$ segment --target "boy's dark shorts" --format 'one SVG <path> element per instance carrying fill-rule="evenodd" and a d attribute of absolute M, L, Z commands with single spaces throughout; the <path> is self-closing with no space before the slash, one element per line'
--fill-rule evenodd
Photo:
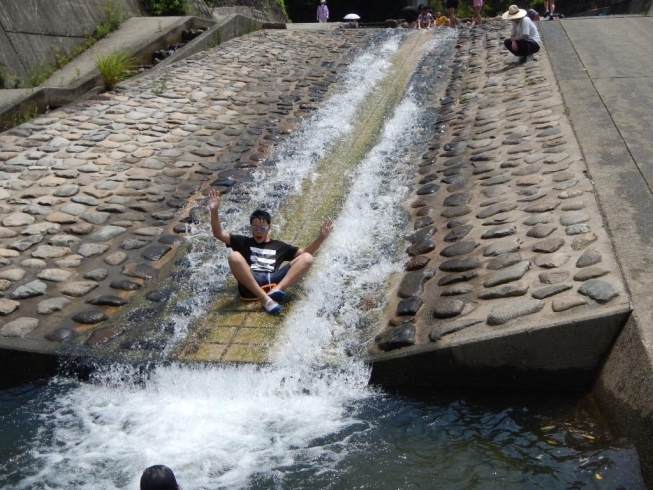
<path fill-rule="evenodd" d="M 457 9 L 459 6 L 459 0 L 447 0 L 446 3 L 446 8 L 452 8 Z"/>
<path fill-rule="evenodd" d="M 271 285 L 277 285 L 287 274 L 290 268 L 290 264 L 288 264 L 271 273 L 252 271 L 254 277 L 258 284 L 265 289 L 271 289 L 271 287 L 264 287 Z M 244 299 L 254 299 L 257 297 L 239 282 L 238 285 L 239 296 Z"/>

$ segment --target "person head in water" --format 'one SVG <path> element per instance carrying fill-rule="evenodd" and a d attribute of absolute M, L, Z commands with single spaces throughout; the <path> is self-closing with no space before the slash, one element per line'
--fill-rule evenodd
<path fill-rule="evenodd" d="M 173 472 L 170 468 L 164 465 L 154 465 L 144 469 L 140 482 L 140 490 L 180 490 Z"/>

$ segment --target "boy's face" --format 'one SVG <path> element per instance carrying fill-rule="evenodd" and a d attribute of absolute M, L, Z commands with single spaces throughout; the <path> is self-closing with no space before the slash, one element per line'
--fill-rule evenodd
<path fill-rule="evenodd" d="M 440 17 L 442 15 L 441 11 L 437 11 L 436 14 L 437 17 Z"/>
<path fill-rule="evenodd" d="M 250 228 L 253 237 L 257 243 L 263 243 L 268 241 L 268 237 L 270 230 L 270 226 L 264 219 L 255 218 L 251 221 Z"/>

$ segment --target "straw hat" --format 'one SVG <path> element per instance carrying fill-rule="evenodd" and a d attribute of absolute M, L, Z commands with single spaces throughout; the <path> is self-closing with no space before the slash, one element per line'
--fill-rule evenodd
<path fill-rule="evenodd" d="M 527 10 L 521 9 L 516 5 L 511 5 L 508 10 L 508 11 L 503 14 L 501 18 L 508 20 L 521 19 L 527 15 Z"/>

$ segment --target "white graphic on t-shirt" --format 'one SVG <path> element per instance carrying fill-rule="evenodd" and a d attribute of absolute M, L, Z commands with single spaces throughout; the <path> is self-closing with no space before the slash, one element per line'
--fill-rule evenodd
<path fill-rule="evenodd" d="M 276 259 L 276 251 L 271 249 L 264 249 L 253 247 L 251 247 L 251 270 L 262 272 L 274 272 L 274 267 Z"/>

